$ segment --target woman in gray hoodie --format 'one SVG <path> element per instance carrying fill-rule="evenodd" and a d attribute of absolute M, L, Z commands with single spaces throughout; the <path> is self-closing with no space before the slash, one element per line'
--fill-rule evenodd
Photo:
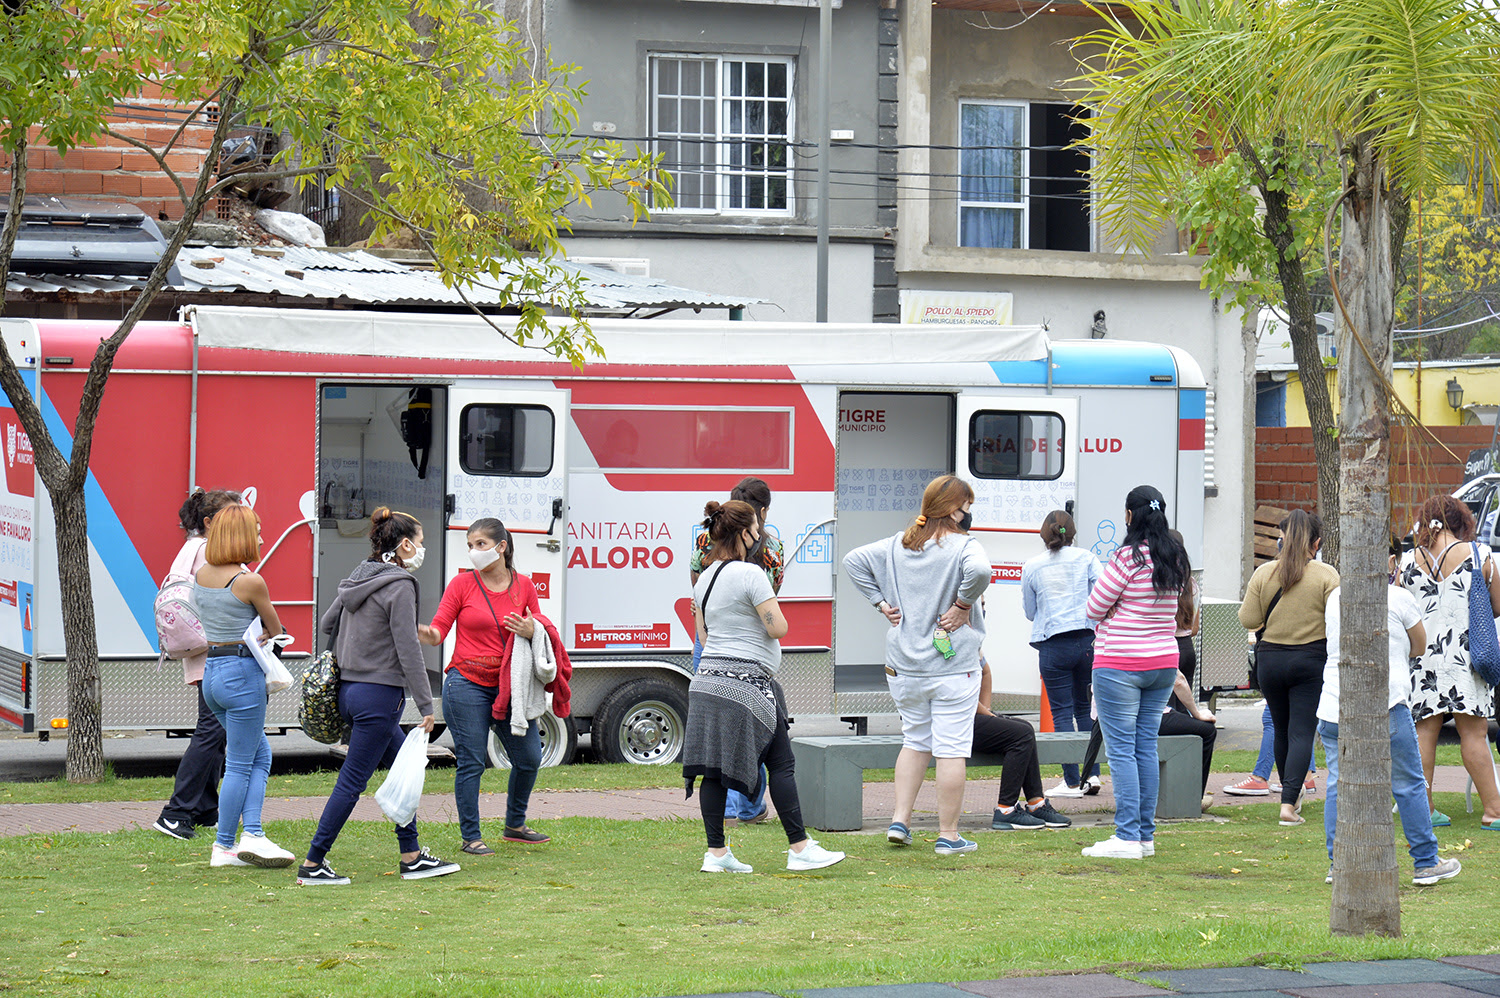
<path fill-rule="evenodd" d="M 334 636 L 334 652 L 340 667 L 339 711 L 351 728 L 348 753 L 296 881 L 300 886 L 347 885 L 350 878 L 336 874 L 325 858 L 377 768 L 390 766 L 405 737 L 399 723 L 408 692 L 422 716 L 421 728 L 431 733 L 434 723 L 431 691 L 418 639 L 416 570 L 425 558 L 422 524 L 408 514 L 380 507 L 371 516 L 372 555 L 339 584 L 337 596 L 320 620 L 322 633 Z M 423 879 L 457 872 L 460 865 L 441 860 L 419 845 L 415 819 L 395 829 L 400 851 L 399 871 L 402 879 Z"/>
<path fill-rule="evenodd" d="M 911 844 L 910 817 L 930 760 L 935 758 L 940 831 L 934 850 L 941 856 L 977 850 L 977 844 L 960 836 L 958 826 L 981 682 L 980 650 L 986 633 L 980 599 L 989 584 L 991 568 L 981 545 L 968 535 L 974 491 L 967 483 L 949 474 L 933 480 L 924 491 L 921 513 L 904 533 L 852 550 L 843 561 L 851 581 L 889 621 L 885 669 L 888 685 L 902 720 L 903 744 L 895 769 L 896 804 L 887 839 L 895 845 Z"/>

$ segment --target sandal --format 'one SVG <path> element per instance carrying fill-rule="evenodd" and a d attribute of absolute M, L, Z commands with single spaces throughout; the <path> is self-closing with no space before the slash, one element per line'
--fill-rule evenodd
<path fill-rule="evenodd" d="M 490 856 L 496 853 L 481 840 L 475 840 L 470 842 L 464 842 L 461 847 L 461 852 L 471 855 L 478 856 Z"/>

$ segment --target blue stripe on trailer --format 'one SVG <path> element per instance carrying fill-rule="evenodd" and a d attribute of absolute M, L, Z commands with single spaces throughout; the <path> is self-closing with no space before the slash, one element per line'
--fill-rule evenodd
<path fill-rule="evenodd" d="M 1057 386 L 1109 386 L 1174 387 L 1177 383 L 1176 363 L 1170 350 L 1160 344 L 1101 341 L 1055 341 L 1052 346 L 1052 385 Z M 1045 361 L 997 361 L 990 364 L 1001 384 L 1022 385 L 1044 385 L 1048 382 Z"/>
<path fill-rule="evenodd" d="M 1183 389 L 1179 394 L 1179 419 L 1206 419 L 1206 391 L 1202 389 Z"/>

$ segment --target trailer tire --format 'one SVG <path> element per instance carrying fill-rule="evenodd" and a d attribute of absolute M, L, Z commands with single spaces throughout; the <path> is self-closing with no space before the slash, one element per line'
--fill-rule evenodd
<path fill-rule="evenodd" d="M 661 679 L 640 679 L 626 684 L 609 694 L 596 711 L 591 729 L 594 749 L 605 762 L 666 765 L 680 761 L 685 738 L 687 710 L 687 694 L 685 689 Z"/>
<path fill-rule="evenodd" d="M 578 745 L 578 736 L 576 728 L 571 718 L 558 718 L 549 711 L 537 719 L 541 741 L 542 753 L 541 764 L 543 768 L 570 764 L 576 756 Z M 487 752 L 490 765 L 497 769 L 511 769 L 510 760 L 492 727 L 487 740 Z"/>

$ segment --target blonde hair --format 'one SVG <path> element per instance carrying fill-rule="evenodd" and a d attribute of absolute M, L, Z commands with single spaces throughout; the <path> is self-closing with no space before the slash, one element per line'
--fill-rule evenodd
<path fill-rule="evenodd" d="M 207 563 L 214 565 L 236 565 L 258 560 L 260 552 L 259 517 L 250 507 L 236 504 L 228 506 L 215 513 L 208 528 L 205 556 Z"/>
<path fill-rule="evenodd" d="M 951 514 L 975 498 L 973 490 L 967 483 L 953 475 L 943 475 L 930 482 L 924 491 L 922 502 L 921 513 L 906 530 L 902 539 L 903 547 L 917 552 L 930 540 L 937 536 L 957 529 L 951 518 Z"/>
<path fill-rule="evenodd" d="M 1307 565 L 1314 556 L 1316 543 L 1321 540 L 1321 520 L 1315 515 L 1302 510 L 1293 510 L 1282 523 L 1283 538 L 1282 546 L 1276 557 L 1277 571 L 1283 592 L 1289 591 L 1302 579 Z"/>

